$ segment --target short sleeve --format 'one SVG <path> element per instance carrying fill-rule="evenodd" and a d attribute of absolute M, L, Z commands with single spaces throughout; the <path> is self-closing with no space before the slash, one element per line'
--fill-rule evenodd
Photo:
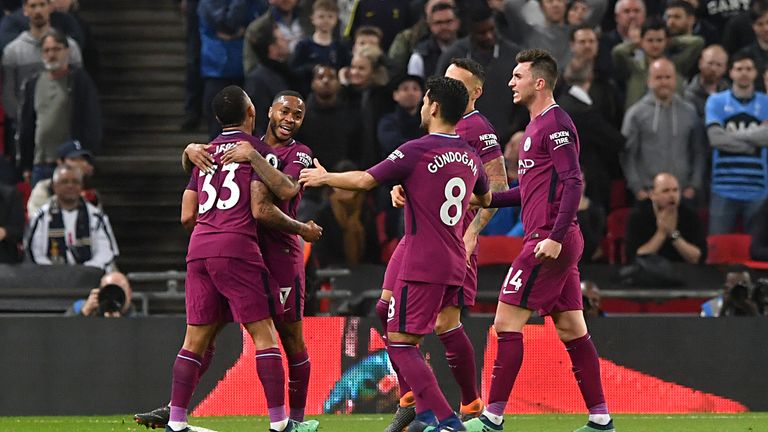
<path fill-rule="evenodd" d="M 189 181 L 186 187 L 186 190 L 197 191 L 197 179 L 199 175 L 199 170 L 196 168 L 194 168 L 191 173 Z"/>
<path fill-rule="evenodd" d="M 379 184 L 390 184 L 399 182 L 405 179 L 410 173 L 413 167 L 418 161 L 422 153 L 412 142 L 407 142 L 396 149 L 385 159 L 366 171 L 373 176 Z"/>
<path fill-rule="evenodd" d="M 714 95 L 707 98 L 705 106 L 705 125 L 708 126 L 715 124 L 719 125 L 724 126 L 724 120 L 722 117 L 720 108 L 721 104 L 720 102 L 722 98 L 718 97 L 718 95 Z"/>
<path fill-rule="evenodd" d="M 302 169 L 311 167 L 313 164 L 313 156 L 310 149 L 304 146 L 296 146 L 296 148 L 289 153 L 288 158 L 284 161 L 285 165 L 283 169 L 284 174 L 297 180 Z"/>
<path fill-rule="evenodd" d="M 473 192 L 475 195 L 482 196 L 486 194 L 489 190 L 489 183 L 487 175 L 482 165 L 478 165 L 478 177 L 474 186 Z"/>

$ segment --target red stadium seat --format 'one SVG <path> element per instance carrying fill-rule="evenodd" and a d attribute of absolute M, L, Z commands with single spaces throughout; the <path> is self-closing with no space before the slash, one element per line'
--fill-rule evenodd
<path fill-rule="evenodd" d="M 626 184 L 625 180 L 621 179 L 615 179 L 611 180 L 610 187 L 610 209 L 613 210 L 628 207 L 629 203 L 627 197 L 627 191 Z"/>
<path fill-rule="evenodd" d="M 731 264 L 744 263 L 750 260 L 749 251 L 751 240 L 751 236 L 747 234 L 722 234 L 720 235 L 711 235 L 707 237 L 708 252 L 707 259 L 707 264 Z"/>
<path fill-rule="evenodd" d="M 497 264 L 511 264 L 519 254 L 523 246 L 523 237 L 493 236 L 481 236 L 479 242 L 480 244 L 478 256 L 478 266 Z"/>
<path fill-rule="evenodd" d="M 610 264 L 626 264 L 626 256 L 624 242 L 626 227 L 631 208 L 619 208 L 611 211 L 607 217 L 606 226 L 606 234 L 607 248 L 606 253 Z"/>

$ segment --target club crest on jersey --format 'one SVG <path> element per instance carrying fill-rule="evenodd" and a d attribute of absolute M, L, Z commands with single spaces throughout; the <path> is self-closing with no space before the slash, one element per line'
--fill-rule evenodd
<path fill-rule="evenodd" d="M 528 151 L 530 150 L 531 144 L 531 139 L 530 137 L 526 137 L 525 142 L 524 140 L 523 150 L 527 152 Z"/>

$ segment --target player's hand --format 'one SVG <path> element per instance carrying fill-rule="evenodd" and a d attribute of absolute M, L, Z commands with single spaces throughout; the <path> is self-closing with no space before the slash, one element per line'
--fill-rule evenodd
<path fill-rule="evenodd" d="M 93 315 L 98 308 L 98 295 L 101 288 L 93 288 L 90 292 L 88 297 L 81 309 L 81 314 L 85 316 L 89 316 Z"/>
<path fill-rule="evenodd" d="M 191 143 L 184 149 L 185 153 L 189 159 L 201 172 L 208 173 L 213 173 L 214 157 L 208 150 L 212 147 L 210 144 L 201 144 Z"/>
<path fill-rule="evenodd" d="M 251 153 L 255 151 L 255 150 L 249 142 L 245 141 L 238 141 L 236 146 L 228 149 L 223 155 L 221 159 L 222 164 L 226 165 L 230 163 L 236 162 L 240 163 L 245 162 L 249 162 Z"/>
<path fill-rule="evenodd" d="M 314 158 L 314 164 L 315 168 L 304 168 L 301 172 L 299 177 L 299 181 L 303 186 L 308 187 L 318 187 L 324 185 L 324 176 L 327 174 L 327 170 L 319 163 L 318 159 Z"/>
<path fill-rule="evenodd" d="M 471 267 L 471 257 L 477 245 L 477 234 L 472 229 L 468 229 L 465 233 L 463 238 L 465 247 L 466 257 L 466 261 L 467 267 Z"/>
<path fill-rule="evenodd" d="M 534 249 L 535 258 L 541 260 L 553 259 L 557 259 L 562 249 L 562 244 L 551 239 L 545 239 L 539 242 L 538 242 Z"/>
<path fill-rule="evenodd" d="M 314 242 L 320 239 L 322 235 L 322 227 L 318 225 L 312 220 L 311 220 L 304 224 L 305 228 L 301 235 L 303 239 L 307 242 Z"/>
<path fill-rule="evenodd" d="M 393 208 L 404 208 L 405 204 L 405 193 L 404 188 L 400 185 L 395 185 L 390 192 L 391 200 Z"/>

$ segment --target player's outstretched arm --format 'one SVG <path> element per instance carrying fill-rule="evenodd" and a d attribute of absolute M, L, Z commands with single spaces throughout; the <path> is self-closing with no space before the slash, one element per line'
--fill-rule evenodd
<path fill-rule="evenodd" d="M 211 148 L 211 144 L 205 144 L 190 143 L 186 147 L 182 154 L 182 166 L 185 172 L 189 174 L 196 165 L 202 172 L 207 173 L 212 172 L 214 161 L 213 155 L 210 154 L 208 150 Z"/>
<path fill-rule="evenodd" d="M 479 234 L 494 216 L 497 210 L 496 208 L 486 208 L 492 199 L 489 193 L 487 204 L 481 200 L 477 204 L 484 208 L 481 209 L 467 228 L 464 235 L 464 241 L 468 257 L 475 250 Z M 499 156 L 498 158 L 491 160 L 484 164 L 484 168 L 489 181 L 490 192 L 502 192 L 508 190 L 506 170 L 503 156 Z"/>
<path fill-rule="evenodd" d="M 355 190 L 366 191 L 372 189 L 379 184 L 372 175 L 364 171 L 351 171 L 339 173 L 330 173 L 321 165 L 317 159 L 314 159 L 315 168 L 306 168 L 301 171 L 299 182 L 306 187 L 312 187 L 329 186 L 347 190 Z"/>
<path fill-rule="evenodd" d="M 180 219 L 181 223 L 188 232 L 192 232 L 196 223 L 198 208 L 198 195 L 196 191 L 187 189 L 183 192 L 181 211 L 181 217 Z"/>
<path fill-rule="evenodd" d="M 478 196 L 473 195 L 470 204 L 476 206 L 488 208 L 517 207 L 521 205 L 521 197 L 519 187 L 515 187 L 501 192 L 493 192 L 490 202 L 484 205 Z"/>
<path fill-rule="evenodd" d="M 289 200 L 296 196 L 301 189 L 299 182 L 271 165 L 249 142 L 243 141 L 239 141 L 235 147 L 231 148 L 224 153 L 221 160 L 224 165 L 234 162 L 248 162 L 261 179 L 278 199 L 283 200 Z"/>
<path fill-rule="evenodd" d="M 270 228 L 294 234 L 300 235 L 305 241 L 312 242 L 316 241 L 322 236 L 322 227 L 311 221 L 304 223 L 295 220 L 291 218 L 282 211 L 273 203 L 272 194 L 265 184 L 259 181 L 251 181 L 251 208 L 253 217 L 259 222 Z"/>

